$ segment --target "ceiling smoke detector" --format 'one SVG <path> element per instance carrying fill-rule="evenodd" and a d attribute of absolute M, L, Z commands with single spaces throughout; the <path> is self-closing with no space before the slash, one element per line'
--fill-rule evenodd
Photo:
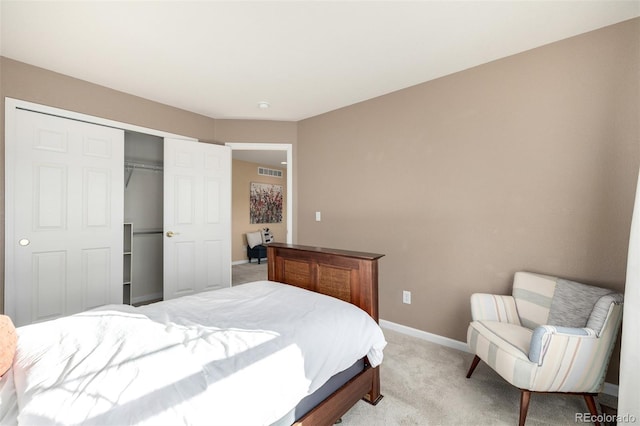
<path fill-rule="evenodd" d="M 271 106 L 270 105 L 269 103 L 265 101 L 260 101 L 262 102 L 258 102 L 258 107 L 261 109 L 267 109 Z"/>

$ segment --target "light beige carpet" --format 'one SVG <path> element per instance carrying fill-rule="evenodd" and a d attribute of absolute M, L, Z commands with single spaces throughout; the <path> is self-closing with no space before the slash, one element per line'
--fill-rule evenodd
<path fill-rule="evenodd" d="M 383 329 L 388 343 L 384 353 L 384 359 L 381 369 L 381 389 L 384 397 L 376 407 L 372 406 L 363 401 L 358 402 L 343 418 L 342 426 L 437 425 L 518 425 L 520 391 L 507 383 L 485 364 L 481 362 L 469 380 L 465 377 L 473 355 L 389 330 Z M 578 396 L 545 394 L 532 394 L 526 425 L 530 426 L 541 425 L 576 425 L 575 414 L 588 412 L 584 399 Z"/>
<path fill-rule="evenodd" d="M 249 282 L 264 280 L 268 278 L 267 261 L 265 258 L 259 265 L 255 259 L 251 263 L 247 263 L 235 265 L 232 266 L 232 285 L 236 285 Z"/>

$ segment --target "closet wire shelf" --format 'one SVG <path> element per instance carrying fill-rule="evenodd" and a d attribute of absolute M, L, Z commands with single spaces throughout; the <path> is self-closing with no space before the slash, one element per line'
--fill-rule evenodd
<path fill-rule="evenodd" d="M 126 176 L 125 183 L 125 187 L 128 187 L 128 185 L 134 170 L 136 169 L 150 171 L 159 172 L 163 172 L 163 166 L 160 164 L 137 162 L 126 161 L 124 162 Z"/>

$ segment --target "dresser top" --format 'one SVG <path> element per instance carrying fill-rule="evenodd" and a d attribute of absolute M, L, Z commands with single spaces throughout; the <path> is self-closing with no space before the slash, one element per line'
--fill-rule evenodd
<path fill-rule="evenodd" d="M 269 247 L 292 249 L 317 253 L 322 253 L 362 259 L 367 260 L 375 260 L 384 256 L 384 254 L 380 254 L 354 251 L 338 249 L 309 246 L 293 244 L 279 243 L 274 242 L 265 245 Z"/>

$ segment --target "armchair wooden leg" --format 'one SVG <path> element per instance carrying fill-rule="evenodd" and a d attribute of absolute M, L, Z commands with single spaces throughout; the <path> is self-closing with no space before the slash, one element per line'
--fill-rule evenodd
<path fill-rule="evenodd" d="M 521 390 L 521 400 L 520 409 L 519 426 L 524 426 L 525 424 L 531 393 L 530 391 L 526 390 Z"/>
<path fill-rule="evenodd" d="M 590 413 L 596 419 L 598 418 L 598 412 L 595 400 L 593 394 L 584 394 L 584 398 Z M 595 423 L 596 426 L 600 426 L 600 423 L 596 420 Z"/>
<path fill-rule="evenodd" d="M 466 376 L 466 378 L 470 378 L 472 374 L 477 366 L 481 359 L 480 360 L 479 356 L 475 355 L 475 356 L 470 367 Z"/>

